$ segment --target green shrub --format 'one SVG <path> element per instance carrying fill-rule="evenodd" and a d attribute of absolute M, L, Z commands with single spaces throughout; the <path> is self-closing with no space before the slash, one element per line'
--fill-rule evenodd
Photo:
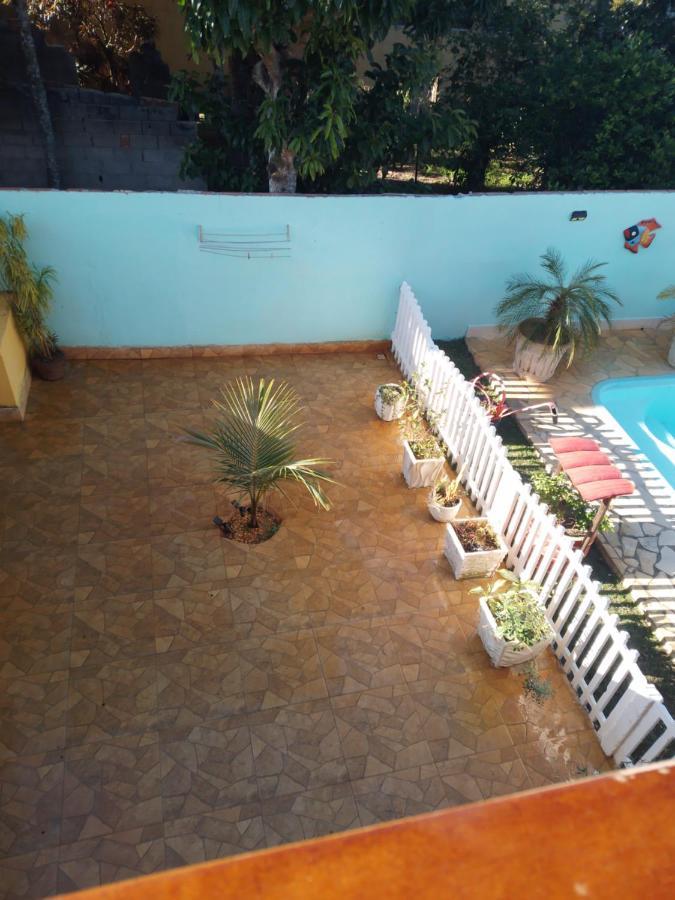
<path fill-rule="evenodd" d="M 591 526 L 595 513 L 595 509 L 592 505 L 585 502 L 564 473 L 550 475 L 545 472 L 534 472 L 531 477 L 532 486 L 542 502 L 546 504 L 559 523 L 569 530 L 580 531 L 587 531 Z M 600 531 L 612 530 L 612 525 L 608 516 L 604 516 L 600 526 Z"/>
<path fill-rule="evenodd" d="M 476 593 L 484 598 L 495 620 L 500 637 L 509 642 L 513 642 L 529 647 L 552 635 L 544 609 L 539 605 L 538 596 L 540 586 L 533 582 L 521 580 L 508 570 L 503 569 L 499 571 L 500 578 L 487 587 L 482 586 L 472 589 L 471 593 Z"/>

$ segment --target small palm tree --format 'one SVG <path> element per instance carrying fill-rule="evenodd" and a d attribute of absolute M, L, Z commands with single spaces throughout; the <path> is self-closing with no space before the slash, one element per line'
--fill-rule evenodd
<path fill-rule="evenodd" d="M 500 325 L 512 335 L 520 331 L 528 339 L 545 344 L 555 350 L 568 346 L 568 365 L 577 353 L 590 351 L 597 345 L 601 330 L 601 321 L 610 322 L 611 312 L 610 301 L 622 305 L 618 295 L 606 285 L 604 276 L 598 270 L 606 264 L 588 260 L 566 282 L 566 268 L 559 252 L 550 247 L 541 257 L 543 267 L 549 278 L 537 279 L 525 273 L 514 276 L 507 282 L 506 295 L 495 308 Z"/>
<path fill-rule="evenodd" d="M 330 460 L 321 458 L 295 459 L 296 450 L 292 438 L 302 426 L 299 416 L 302 410 L 297 394 L 286 382 L 275 384 L 274 380 L 260 379 L 256 386 L 250 377 L 227 383 L 221 391 L 222 399 L 212 401 L 221 416 L 210 433 L 206 434 L 186 429 L 191 442 L 215 452 L 218 481 L 237 490 L 241 496 L 248 497 L 249 515 L 249 526 L 254 529 L 258 524 L 257 514 L 262 500 L 271 489 L 279 489 L 283 494 L 282 481 L 293 481 L 303 485 L 318 506 L 329 510 L 330 502 L 323 491 L 322 483 L 336 483 L 319 466 L 330 464 Z"/>

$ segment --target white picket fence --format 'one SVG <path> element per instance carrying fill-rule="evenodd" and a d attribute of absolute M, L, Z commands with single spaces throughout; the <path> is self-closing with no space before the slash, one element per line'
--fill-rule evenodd
<path fill-rule="evenodd" d="M 675 723 L 656 688 L 648 682 L 637 664 L 638 653 L 627 646 L 628 634 L 618 627 L 618 618 L 608 610 L 608 605 L 573 542 L 511 465 L 499 437 L 470 385 L 446 355 L 433 343 L 431 332 L 410 286 L 403 282 L 395 327 L 392 333 L 393 352 L 406 379 L 420 373 L 421 392 L 437 432 L 447 446 L 454 465 L 464 468 L 463 481 L 477 508 L 501 532 L 509 549 L 508 564 L 516 573 L 541 585 L 540 599 L 546 610 L 555 635 L 552 647 L 578 699 L 596 729 L 603 750 L 620 764 L 652 761 L 672 752 L 675 740 Z"/>

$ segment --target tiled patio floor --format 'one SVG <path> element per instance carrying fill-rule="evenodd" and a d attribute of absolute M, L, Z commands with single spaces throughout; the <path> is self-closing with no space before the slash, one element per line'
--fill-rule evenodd
<path fill-rule="evenodd" d="M 443 530 L 426 513 L 424 491 L 408 491 L 401 478 L 396 427 L 376 420 L 371 401 L 376 384 L 397 377 L 390 363 L 364 354 L 237 359 L 73 363 L 65 382 L 34 384 L 26 424 L 1 426 L 0 442 L 0 896 L 42 896 L 572 778 L 607 765 L 593 732 L 549 656 L 555 695 L 543 708 L 524 698 L 518 674 L 491 668 L 475 633 L 476 600 L 453 579 L 441 551 Z M 334 456 L 341 485 L 331 491 L 336 506 L 325 514 L 304 500 L 296 507 L 276 505 L 286 518 L 280 532 L 267 544 L 248 548 L 223 540 L 210 519 L 228 511 L 228 502 L 211 483 L 210 462 L 203 452 L 178 440 L 181 426 L 202 427 L 212 415 L 208 404 L 222 380 L 244 373 L 285 377 L 299 388 L 311 417 L 302 450 Z"/>

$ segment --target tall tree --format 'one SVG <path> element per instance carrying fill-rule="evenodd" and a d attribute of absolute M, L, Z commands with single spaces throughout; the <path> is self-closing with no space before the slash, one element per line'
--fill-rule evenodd
<path fill-rule="evenodd" d="M 341 155 L 354 116 L 358 86 L 356 63 L 411 6 L 412 0 L 288 0 L 282 3 L 259 0 L 177 0 L 185 13 L 186 25 L 196 50 L 205 52 L 221 67 L 228 60 L 252 60 L 252 77 L 260 90 L 255 108 L 256 136 L 266 148 L 269 192 L 295 192 L 298 175 L 313 180 Z"/>
<path fill-rule="evenodd" d="M 19 30 L 21 44 L 26 64 L 28 82 L 36 112 L 45 152 L 48 187 L 55 188 L 60 188 L 60 174 L 56 154 L 54 131 L 45 88 L 41 73 L 30 20 L 27 9 L 26 0 L 12 0 L 12 4 L 16 14 Z"/>

